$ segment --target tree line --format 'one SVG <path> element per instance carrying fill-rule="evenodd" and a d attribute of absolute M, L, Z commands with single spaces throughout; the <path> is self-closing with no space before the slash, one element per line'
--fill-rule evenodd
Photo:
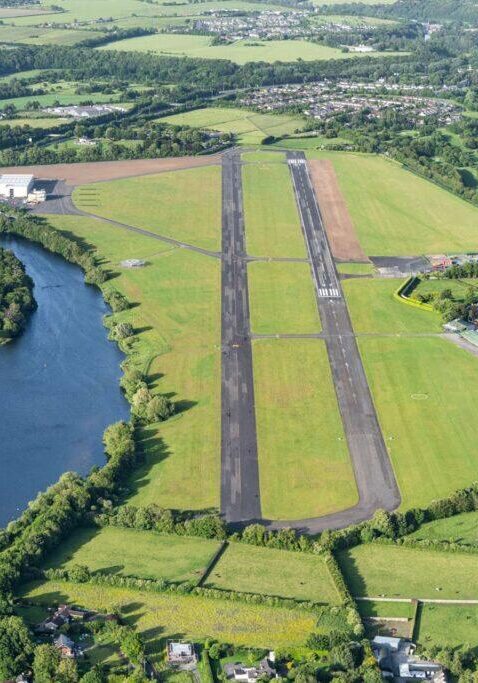
<path fill-rule="evenodd" d="M 33 295 L 34 282 L 26 273 L 24 265 L 11 251 L 0 248 L 0 338 L 13 338 L 19 336 L 26 326 L 28 316 L 36 307 L 36 302 Z"/>

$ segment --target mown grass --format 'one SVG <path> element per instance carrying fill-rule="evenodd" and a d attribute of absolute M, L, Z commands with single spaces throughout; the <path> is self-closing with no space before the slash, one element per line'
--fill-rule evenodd
<path fill-rule="evenodd" d="M 207 585 L 234 591 L 249 592 L 323 603 L 340 603 L 339 596 L 323 559 L 315 555 L 310 555 L 280 550 L 230 543 L 227 549 L 208 577 Z"/>
<path fill-rule="evenodd" d="M 253 262 L 248 264 L 248 277 L 252 333 L 260 334 L 285 333 L 314 333 L 319 332 L 321 328 L 309 263 L 279 262 Z"/>
<path fill-rule="evenodd" d="M 356 228 L 361 245 L 366 255 L 413 255 L 468 251 L 478 250 L 478 209 L 465 201 L 404 169 L 399 165 L 379 156 L 337 153 L 315 153 L 310 155 L 332 160 L 351 216 Z"/>
<path fill-rule="evenodd" d="M 147 652 L 158 662 L 164 648 L 166 639 L 171 637 L 190 639 L 196 641 L 211 638 L 224 642 L 252 647 L 270 648 L 302 646 L 315 625 L 317 618 L 314 614 L 297 609 L 275 608 L 201 597 L 151 593 L 130 589 L 95 585 L 50 581 L 33 583 L 24 587 L 23 594 L 29 601 L 46 605 L 62 603 L 71 603 L 88 608 L 109 611 L 116 606 L 120 607 L 125 620 L 141 633 L 146 643 Z"/>
<path fill-rule="evenodd" d="M 242 160 L 248 163 L 266 162 L 267 163 L 286 163 L 285 154 L 281 152 L 275 151 L 269 151 L 264 148 L 260 148 L 255 151 L 248 152 L 242 153 Z"/>
<path fill-rule="evenodd" d="M 410 536 L 419 540 L 429 540 L 448 541 L 468 545 L 478 545 L 478 512 L 474 511 L 458 515 L 444 519 L 435 520 L 424 525 Z"/>
<path fill-rule="evenodd" d="M 478 606 L 460 605 L 440 605 L 424 604 L 421 609 L 420 618 L 418 624 L 418 641 L 422 646 L 427 647 L 434 645 L 452 647 L 464 646 L 474 648 L 478 647 Z"/>
<path fill-rule="evenodd" d="M 347 301 L 355 333 L 362 334 L 372 334 L 376 333 L 387 334 L 400 334 L 437 333 L 442 331 L 442 322 L 438 313 L 421 309 L 396 300 L 393 294 L 404 280 L 374 278 L 376 279 L 355 279 L 343 280 L 342 285 Z"/>
<path fill-rule="evenodd" d="M 357 601 L 357 607 L 361 617 L 365 618 L 370 617 L 404 618 L 411 619 L 413 615 L 414 608 L 411 602 L 404 603 L 400 602 L 370 601 Z"/>
<path fill-rule="evenodd" d="M 211 166 L 114 181 L 83 186 L 74 191 L 74 200 L 79 208 L 89 213 L 112 219 L 208 249 L 215 250 L 220 249 L 221 229 L 221 172 L 219 167 Z"/>
<path fill-rule="evenodd" d="M 49 217 L 51 223 L 58 228 L 67 230 L 97 246 L 97 254 L 104 258 L 105 265 L 119 275 L 105 285 L 121 290 L 135 306 L 118 317 L 132 323 L 138 333 L 132 349 L 131 362 L 148 373 L 149 382 L 154 389 L 169 395 L 178 405 L 178 414 L 167 422 L 149 427 L 143 431 L 142 445 L 145 452 L 145 464 L 134 473 L 130 483 L 131 502 L 138 505 L 153 503 L 172 508 L 201 509 L 217 505 L 219 500 L 220 452 L 220 426 L 217 417 L 220 413 L 220 261 L 188 251 L 171 247 L 153 239 L 132 233 L 98 220 L 79 217 Z M 146 258 L 149 265 L 141 269 L 120 269 L 117 262 L 130 257 Z"/>
<path fill-rule="evenodd" d="M 243 184 L 244 206 L 246 238 L 246 247 L 249 255 L 272 257 L 306 257 L 306 248 L 302 232 L 289 170 L 286 165 L 273 164 L 251 164 L 243 167 Z"/>
<path fill-rule="evenodd" d="M 153 532 L 111 527 L 100 529 L 79 529 L 66 539 L 56 551 L 48 557 L 47 567 L 59 567 L 68 569 L 77 564 L 85 565 L 93 572 L 99 571 L 112 574 L 119 574 L 143 578 L 162 579 L 174 582 L 197 581 L 219 546 L 217 541 L 198 538 L 163 536 Z"/>
<path fill-rule="evenodd" d="M 342 274 L 361 275 L 368 275 L 373 273 L 375 269 L 373 263 L 355 263 L 351 262 L 349 263 L 338 263 L 336 264 L 338 272 Z"/>
<path fill-rule="evenodd" d="M 466 486 L 476 479 L 478 459 L 474 426 L 478 391 L 478 365 L 474 356 L 443 339 L 430 337 L 417 338 L 359 338 L 359 346 L 380 422 L 401 492 L 403 509 L 428 505 L 432 499 L 444 497 L 456 489 Z"/>
<path fill-rule="evenodd" d="M 356 596 L 379 596 L 397 598 L 478 599 L 478 556 L 473 554 L 454 553 L 410 548 L 399 546 L 376 544 L 366 544 L 338 553 L 338 559 L 346 581 L 352 594 Z"/>
<path fill-rule="evenodd" d="M 356 487 L 333 385 L 325 346 L 322 340 L 260 340 L 253 343 L 254 384 L 259 456 L 261 501 L 263 517 L 273 519 L 300 519 L 321 515 L 352 506 L 357 500 Z"/>

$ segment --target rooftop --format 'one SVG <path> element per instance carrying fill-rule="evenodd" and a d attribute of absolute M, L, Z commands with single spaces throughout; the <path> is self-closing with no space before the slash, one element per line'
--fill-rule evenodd
<path fill-rule="evenodd" d="M 6 174 L 4 175 L 0 175 L 0 183 L 3 184 L 14 187 L 19 187 L 27 185 L 34 181 L 34 175 L 18 174 Z"/>

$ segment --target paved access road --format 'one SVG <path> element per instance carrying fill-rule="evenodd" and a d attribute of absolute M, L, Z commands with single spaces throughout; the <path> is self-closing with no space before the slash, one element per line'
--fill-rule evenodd
<path fill-rule="evenodd" d="M 331 254 L 327 238 L 303 153 L 288 153 L 287 157 L 292 178 L 303 230 L 308 250 L 315 287 L 316 297 L 338 402 L 359 493 L 359 502 L 354 508 L 315 519 L 291 522 L 291 526 L 299 526 L 312 532 L 317 532 L 324 529 L 345 526 L 371 517 L 377 508 L 394 509 L 400 504 L 400 495 L 378 421 L 337 272 Z"/>
<path fill-rule="evenodd" d="M 222 166 L 222 379 L 221 450 L 221 511 L 229 523 L 261 519 L 261 514 L 255 410 L 247 276 L 247 263 L 245 259 L 245 241 L 240 154 L 234 150 L 223 155 Z"/>

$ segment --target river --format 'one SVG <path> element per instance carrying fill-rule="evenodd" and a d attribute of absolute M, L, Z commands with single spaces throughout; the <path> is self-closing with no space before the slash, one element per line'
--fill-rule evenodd
<path fill-rule="evenodd" d="M 59 478 L 62 473 L 72 470 L 85 475 L 94 464 L 100 465 L 105 462 L 101 438 L 104 430 L 110 423 L 129 417 L 129 407 L 119 388 L 120 364 L 124 357 L 115 344 L 107 340 L 107 331 L 102 324 L 102 317 L 108 310 L 98 289 L 84 284 L 82 269 L 25 240 L 1 236 L 0 246 L 11 249 L 24 264 L 35 284 L 34 295 L 39 307 L 31 316 L 21 337 L 0 347 L 0 527 L 19 515 L 31 499 Z"/>

